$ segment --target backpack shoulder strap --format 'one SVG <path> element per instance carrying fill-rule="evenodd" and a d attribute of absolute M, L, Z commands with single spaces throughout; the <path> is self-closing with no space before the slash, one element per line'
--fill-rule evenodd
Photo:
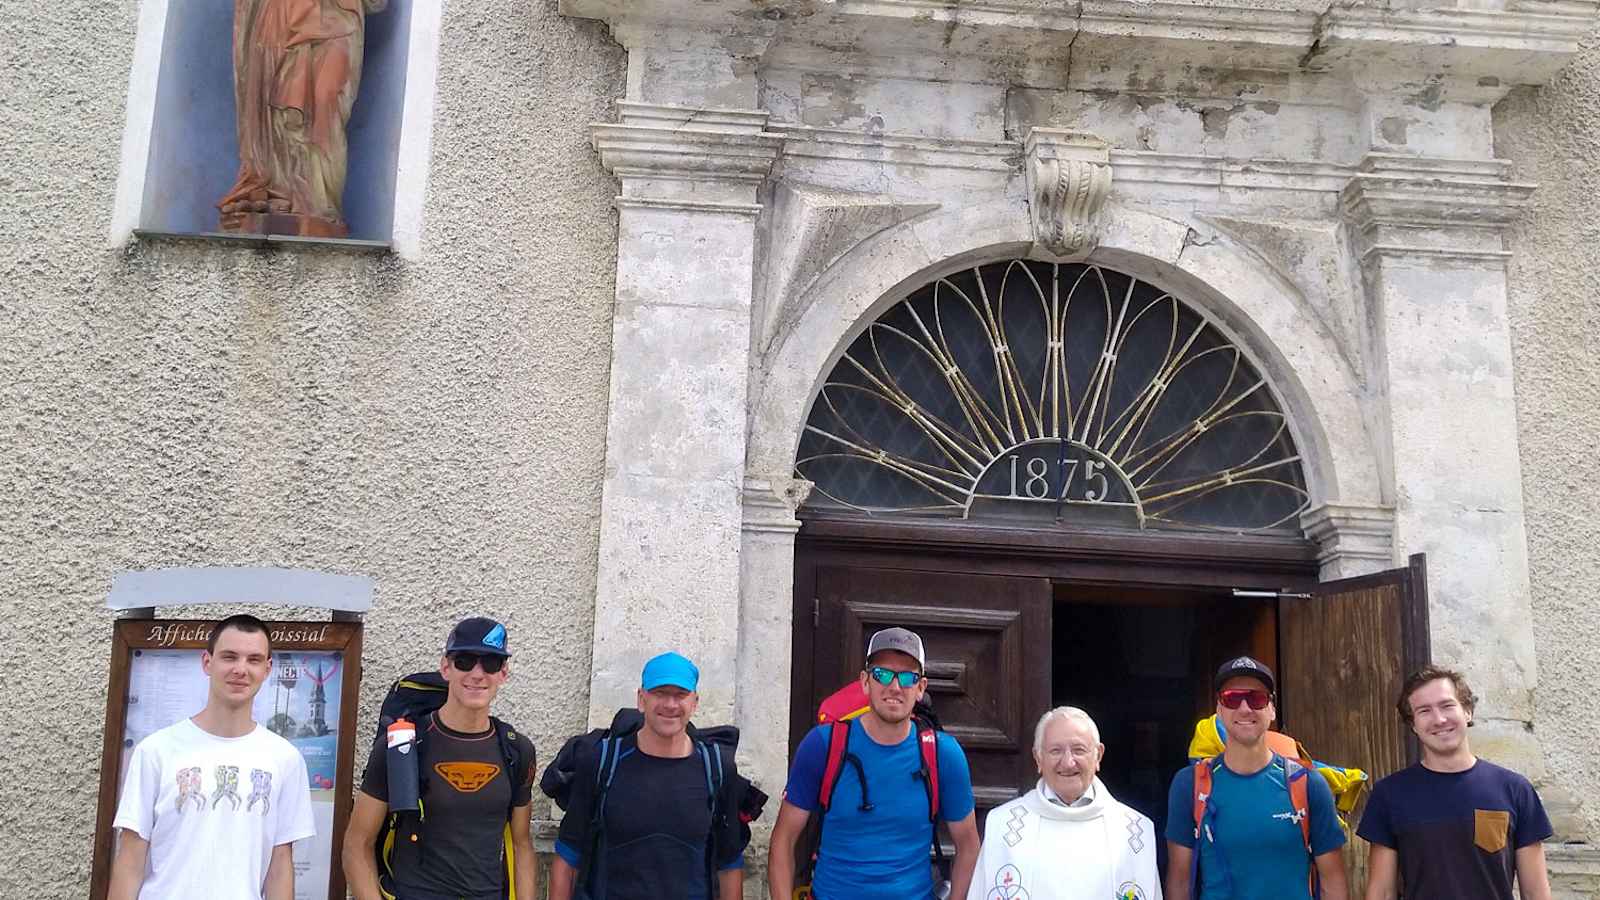
<path fill-rule="evenodd" d="M 1284 766 L 1292 810 L 1296 817 L 1301 829 L 1303 841 L 1309 855 L 1312 851 L 1310 834 L 1311 830 L 1309 797 L 1309 775 L 1312 769 L 1301 762 L 1293 759 L 1284 759 Z"/>
<path fill-rule="evenodd" d="M 1310 861 L 1309 872 L 1309 888 L 1311 898 L 1321 898 L 1320 874 L 1317 869 L 1311 842 L 1311 830 L 1309 794 L 1309 776 L 1315 770 L 1300 760 L 1284 758 L 1283 763 L 1292 812 L 1297 818 L 1307 856 Z"/>
<path fill-rule="evenodd" d="M 1194 831 L 1197 842 L 1202 838 L 1209 799 L 1212 793 L 1214 768 L 1220 756 L 1211 758 L 1197 760 L 1193 767 L 1194 775 L 1192 792 Z"/>
<path fill-rule="evenodd" d="M 1207 820 L 1210 798 L 1212 793 L 1214 768 L 1220 763 L 1220 756 L 1196 760 L 1192 769 L 1194 777 L 1192 790 L 1195 845 L 1192 852 L 1189 877 L 1191 897 L 1199 897 L 1200 876 L 1199 863 L 1201 855 L 1201 841 L 1210 839 L 1210 826 Z"/>
<path fill-rule="evenodd" d="M 937 822 L 941 799 L 938 755 L 938 731 L 922 722 L 916 721 L 917 736 L 922 768 L 927 789 L 929 805 L 929 821 Z"/>
<path fill-rule="evenodd" d="M 507 772 L 511 780 L 512 796 L 514 802 L 518 787 L 529 782 L 529 771 L 533 763 L 532 759 L 526 759 L 517 744 L 517 734 L 514 728 L 496 717 L 491 717 L 491 723 L 496 733 L 496 737 Z M 508 807 L 508 818 L 511 811 Z"/>
<path fill-rule="evenodd" d="M 832 722 L 830 726 L 828 749 L 822 779 L 819 786 L 818 809 L 823 815 L 829 811 L 835 786 L 844 763 L 848 742 L 850 724 L 848 720 Z"/>

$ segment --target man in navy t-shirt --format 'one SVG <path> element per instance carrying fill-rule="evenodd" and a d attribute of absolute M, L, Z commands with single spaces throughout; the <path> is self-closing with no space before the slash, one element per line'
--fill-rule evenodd
<path fill-rule="evenodd" d="M 1524 776 L 1474 757 L 1467 737 L 1476 701 L 1460 673 L 1429 666 L 1407 678 L 1396 707 L 1422 744 L 1422 762 L 1380 780 L 1374 787 L 1357 834 L 1372 844 L 1366 900 L 1395 900 L 1402 883 L 1406 900 L 1512 900 L 1515 881 L 1524 900 L 1548 900 L 1551 896 L 1542 843 L 1554 833 L 1536 791 Z"/>
<path fill-rule="evenodd" d="M 1296 809 L 1289 787 L 1290 771 L 1298 765 L 1272 752 L 1265 738 L 1275 716 L 1273 674 L 1265 664 L 1248 656 L 1225 662 L 1214 679 L 1218 715 L 1227 735 L 1224 754 L 1216 760 L 1203 760 L 1178 772 L 1171 783 L 1166 834 L 1170 854 L 1164 895 L 1169 900 L 1310 900 L 1313 865 L 1321 882 L 1321 900 L 1349 900 L 1341 850 L 1345 840 L 1327 782 L 1315 772 L 1301 769 L 1296 777 L 1305 778 L 1307 809 Z M 1210 766 L 1213 787 L 1206 799 L 1205 825 L 1197 837 L 1194 812 L 1196 766 Z M 1302 816 L 1309 818 L 1309 849 L 1301 824 Z M 1198 863 L 1197 887 L 1191 876 Z"/>
<path fill-rule="evenodd" d="M 868 696 L 869 710 L 849 723 L 847 751 L 860 765 L 845 764 L 836 780 L 830 806 L 824 820 L 812 888 L 815 900 L 931 900 L 935 890 L 929 856 L 934 835 L 926 789 L 919 776 L 922 758 L 911 713 L 925 690 L 923 645 L 919 636 L 901 627 L 876 632 L 868 643 L 866 666 L 860 677 Z M 795 841 L 817 809 L 832 726 L 818 726 L 803 739 L 795 755 L 781 808 L 772 836 L 768 868 L 769 889 L 772 900 L 790 900 L 795 887 Z M 936 748 L 940 786 L 939 818 L 947 823 L 956 847 L 949 897 L 966 898 L 980 847 L 968 763 L 956 739 L 938 732 Z"/>

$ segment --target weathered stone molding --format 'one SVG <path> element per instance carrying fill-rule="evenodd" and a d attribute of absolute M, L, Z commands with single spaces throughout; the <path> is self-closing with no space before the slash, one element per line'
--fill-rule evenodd
<path fill-rule="evenodd" d="M 1500 265 L 1509 257 L 1502 240 L 1504 231 L 1517 220 L 1537 187 L 1533 184 L 1508 181 L 1509 163 L 1498 160 L 1454 160 L 1376 153 L 1367 155 L 1342 193 L 1344 217 L 1356 235 L 1358 252 L 1365 263 L 1379 256 L 1391 261 L 1452 259 L 1458 262 Z"/>
<path fill-rule="evenodd" d="M 1552 891 L 1552 900 L 1589 900 L 1600 895 L 1600 848 L 1581 844 L 1563 844 L 1547 843 L 1545 847 Z"/>
<path fill-rule="evenodd" d="M 1319 549 L 1318 557 L 1324 578 L 1348 577 L 1392 568 L 1395 564 L 1395 514 L 1392 506 L 1371 506 L 1325 503 L 1302 514 L 1300 521 L 1307 538 L 1315 542 Z"/>
<path fill-rule="evenodd" d="M 1099 214 L 1110 192 L 1112 178 L 1108 143 L 1093 135 L 1060 129 L 1032 128 L 1024 140 L 1025 171 L 1028 189 L 1028 201 L 1036 246 L 1048 255 L 1064 260 L 1085 257 L 1098 243 Z"/>
<path fill-rule="evenodd" d="M 767 112 L 756 110 L 708 109 L 619 101 L 620 124 L 599 123 L 591 126 L 592 141 L 604 166 L 619 178 L 623 186 L 617 205 L 695 212 L 726 212 L 755 215 L 762 210 L 756 195 L 768 176 L 782 146 L 783 136 L 766 131 Z"/>
<path fill-rule="evenodd" d="M 777 326 L 780 316 L 795 314 L 791 300 L 800 295 L 847 252 L 881 232 L 940 208 L 940 204 L 908 202 L 884 195 L 837 190 L 780 181 L 774 186 L 770 217 L 766 230 L 761 282 L 765 288 L 757 294 L 758 346 L 764 346 Z"/>
<path fill-rule="evenodd" d="M 742 530 L 747 533 L 762 532 L 793 534 L 799 530 L 800 523 L 794 514 L 808 497 L 813 486 L 812 482 L 786 475 L 759 477 L 747 475 L 743 487 L 743 515 Z"/>
<path fill-rule="evenodd" d="M 1100 59 L 1139 50 L 1177 63 L 1225 57 L 1227 66 L 1242 69 L 1337 72 L 1362 78 L 1378 67 L 1448 72 L 1452 80 L 1466 85 L 1493 78 L 1507 85 L 1543 83 L 1572 59 L 1595 23 L 1595 0 L 1509 0 L 1504 9 L 1465 9 L 1454 4 L 1402 9 L 1363 3 L 1329 4 L 1324 0 L 1301 0 L 1274 8 L 1242 3 L 1187 3 L 1170 0 L 1095 0 L 1042 4 L 1034 0 L 990 0 L 981 4 L 931 3 L 926 0 L 864 0 L 847 4 L 820 0 L 769 0 L 755 7 L 749 0 L 560 0 L 563 14 L 605 20 L 625 47 L 662 42 L 661 32 L 671 31 L 677 44 L 730 47 L 785 64 L 915 69 L 931 55 L 958 57 L 961 64 L 1004 66 L 1038 72 L 1038 81 L 1073 76 L 1061 61 Z"/>

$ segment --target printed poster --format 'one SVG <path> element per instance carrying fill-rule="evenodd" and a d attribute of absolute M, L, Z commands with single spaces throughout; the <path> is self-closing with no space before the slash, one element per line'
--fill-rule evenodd
<path fill-rule="evenodd" d="M 325 900 L 333 863 L 331 856 L 339 718 L 341 709 L 342 661 L 338 651 L 276 651 L 273 655 L 273 669 L 253 702 L 253 719 L 291 742 L 301 752 L 306 764 L 317 836 L 295 843 L 295 900 Z M 195 649 L 133 650 L 130 670 L 127 715 L 121 770 L 126 774 L 133 747 L 151 733 L 199 712 L 205 705 L 210 684 L 200 665 L 201 650 Z"/>

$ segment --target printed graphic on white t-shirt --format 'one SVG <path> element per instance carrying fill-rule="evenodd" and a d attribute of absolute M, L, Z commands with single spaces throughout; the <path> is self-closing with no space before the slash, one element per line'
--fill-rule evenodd
<path fill-rule="evenodd" d="M 207 733 L 187 718 L 150 735 L 135 748 L 129 763 L 114 826 L 137 833 L 151 843 L 141 900 L 194 897 L 222 900 L 260 900 L 273 847 L 315 835 L 304 758 L 289 742 L 261 726 L 238 738 L 223 738 Z"/>

